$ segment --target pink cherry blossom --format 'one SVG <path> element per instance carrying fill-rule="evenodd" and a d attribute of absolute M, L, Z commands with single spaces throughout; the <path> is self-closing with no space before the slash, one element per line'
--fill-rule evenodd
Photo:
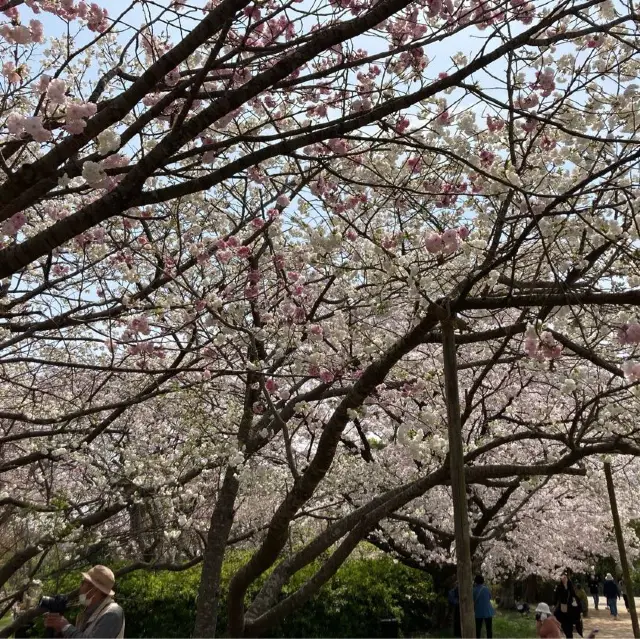
<path fill-rule="evenodd" d="M 330 383 L 334 381 L 335 377 L 334 373 L 330 371 L 322 371 L 319 376 L 321 380 L 325 383 Z"/>
<path fill-rule="evenodd" d="M 26 134 L 30 135 L 36 142 L 46 142 L 52 138 L 52 133 L 44 128 L 41 116 L 26 117 L 22 122 L 22 126 Z"/>
<path fill-rule="evenodd" d="M 143 317 L 138 317 L 130 321 L 128 325 L 129 330 L 133 333 L 138 333 L 148 335 L 151 331 L 149 323 L 147 318 Z"/>
<path fill-rule="evenodd" d="M 635 362 L 628 360 L 623 364 L 622 369 L 626 377 L 631 381 L 640 381 L 640 362 Z"/>
<path fill-rule="evenodd" d="M 624 325 L 619 329 L 618 334 L 618 338 L 621 344 L 640 344 L 640 323 L 636 322 L 631 322 L 631 323 Z"/>
<path fill-rule="evenodd" d="M 8 61 L 3 64 L 2 73 L 7 79 L 9 83 L 13 84 L 17 84 L 21 82 L 21 77 L 17 70 L 13 61 Z"/>
<path fill-rule="evenodd" d="M 16 213 L 2 224 L 2 232 L 6 235 L 14 235 L 19 232 L 22 227 L 27 223 L 27 218 L 24 213 Z"/>
<path fill-rule="evenodd" d="M 253 299 L 257 298 L 259 294 L 259 290 L 257 286 L 253 285 L 249 286 L 247 286 L 244 291 L 245 297 L 250 300 Z"/>
<path fill-rule="evenodd" d="M 418 156 L 412 156 L 407 160 L 407 164 L 411 170 L 411 171 L 415 173 L 419 173 L 422 167 L 422 159 Z"/>
<path fill-rule="evenodd" d="M 67 88 L 65 82 L 60 79 L 54 79 L 49 82 L 46 90 L 48 98 L 52 104 L 58 104 L 60 105 L 65 103 L 66 99 L 65 93 Z"/>
<path fill-rule="evenodd" d="M 102 8 L 95 3 L 91 3 L 88 13 L 83 16 L 87 21 L 87 26 L 91 31 L 102 32 L 108 28 L 108 14 L 107 10 Z M 79 5 L 83 5 L 82 1 Z"/>
<path fill-rule="evenodd" d="M 430 233 L 427 237 L 425 241 L 425 246 L 428 252 L 435 254 L 439 253 L 444 249 L 444 245 L 441 235 L 434 233 Z"/>
<path fill-rule="evenodd" d="M 44 41 L 44 31 L 43 24 L 38 20 L 32 19 L 30 22 L 30 28 L 31 38 L 32 42 L 36 43 L 40 43 Z"/>

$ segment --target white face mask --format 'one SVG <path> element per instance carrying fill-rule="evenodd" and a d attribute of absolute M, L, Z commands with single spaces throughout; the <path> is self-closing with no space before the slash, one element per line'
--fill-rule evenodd
<path fill-rule="evenodd" d="M 80 604 L 86 607 L 90 604 L 90 599 L 87 595 L 86 593 L 80 593 L 78 598 Z"/>

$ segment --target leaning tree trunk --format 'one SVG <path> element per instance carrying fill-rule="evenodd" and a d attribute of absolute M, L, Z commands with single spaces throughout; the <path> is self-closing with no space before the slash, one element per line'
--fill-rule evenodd
<path fill-rule="evenodd" d="M 214 510 L 211 517 L 203 563 L 197 601 L 194 637 L 215 637 L 220 593 L 221 575 L 225 552 L 234 518 L 234 508 L 240 485 L 236 468 L 228 466 Z M 239 450 L 246 446 L 253 420 L 253 404 L 259 396 L 259 391 L 256 387 L 257 378 L 255 373 L 248 372 L 245 386 L 243 414 L 239 424 L 237 438 Z M 260 354 L 252 342 L 247 349 L 247 361 L 255 361 Z"/>
<path fill-rule="evenodd" d="M 637 639 L 640 637 L 640 631 L 634 597 L 633 589 L 628 560 L 624 543 L 622 528 L 619 515 L 612 475 L 611 466 L 610 462 L 605 462 L 604 467 L 606 480 L 609 496 L 615 533 L 617 542 L 629 606 L 629 610 L 631 618 L 634 637 Z"/>
<path fill-rule="evenodd" d="M 461 419 L 458 386 L 455 336 L 452 318 L 449 317 L 441 322 L 447 411 L 448 415 L 449 461 L 454 514 L 456 555 L 462 637 L 467 638 L 475 637 L 475 619 L 472 586 L 472 566 L 470 550 L 470 536 L 468 516 Z"/>
<path fill-rule="evenodd" d="M 221 573 L 227 543 L 234 518 L 234 508 L 239 486 L 239 482 L 234 468 L 229 467 L 226 472 L 221 490 L 211 517 L 198 594 L 194 637 L 215 637 L 220 593 Z"/>

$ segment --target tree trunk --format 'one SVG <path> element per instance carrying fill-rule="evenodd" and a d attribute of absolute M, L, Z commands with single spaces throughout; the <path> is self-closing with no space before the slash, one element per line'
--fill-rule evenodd
<path fill-rule="evenodd" d="M 537 602 L 537 579 L 535 575 L 530 575 L 525 579 L 524 590 L 524 594 L 523 599 L 528 603 L 532 603 Z"/>
<path fill-rule="evenodd" d="M 500 607 L 507 610 L 515 609 L 515 583 L 512 577 L 508 577 L 502 582 L 500 592 Z"/>
<path fill-rule="evenodd" d="M 212 514 L 207 540 L 207 545 L 204 556 L 198 595 L 194 633 L 194 637 L 215 637 L 220 592 L 221 572 L 227 543 L 234 518 L 234 506 L 239 486 L 239 482 L 234 469 L 229 467 L 225 474 L 222 487 Z"/>
<path fill-rule="evenodd" d="M 633 634 L 636 639 L 640 638 L 640 626 L 639 626 L 633 591 L 633 584 L 630 573 L 628 560 L 624 543 L 622 528 L 619 515 L 612 476 L 611 465 L 609 462 L 605 462 L 604 467 L 612 514 L 613 521 L 625 586 L 629 604 L 629 610 L 632 622 Z"/>
<path fill-rule="evenodd" d="M 458 387 L 456 351 L 454 329 L 451 316 L 442 322 L 444 371 L 448 419 L 449 459 L 455 526 L 455 540 L 462 637 L 467 638 L 475 638 L 475 620 L 472 585 L 472 567 L 470 549 L 470 537 L 468 516 L 462 433 Z"/>

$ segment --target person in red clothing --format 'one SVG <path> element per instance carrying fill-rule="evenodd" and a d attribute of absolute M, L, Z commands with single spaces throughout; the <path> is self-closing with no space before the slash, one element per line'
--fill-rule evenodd
<path fill-rule="evenodd" d="M 536 635 L 542 639 L 560 639 L 564 636 L 561 627 L 560 622 L 552 614 L 549 605 L 541 601 L 536 608 Z"/>
<path fill-rule="evenodd" d="M 560 623 L 552 614 L 549 605 L 541 601 L 536 608 L 536 635 L 542 639 L 562 639 L 564 636 Z M 594 639 L 600 630 L 596 628 L 591 631 L 586 639 Z"/>

